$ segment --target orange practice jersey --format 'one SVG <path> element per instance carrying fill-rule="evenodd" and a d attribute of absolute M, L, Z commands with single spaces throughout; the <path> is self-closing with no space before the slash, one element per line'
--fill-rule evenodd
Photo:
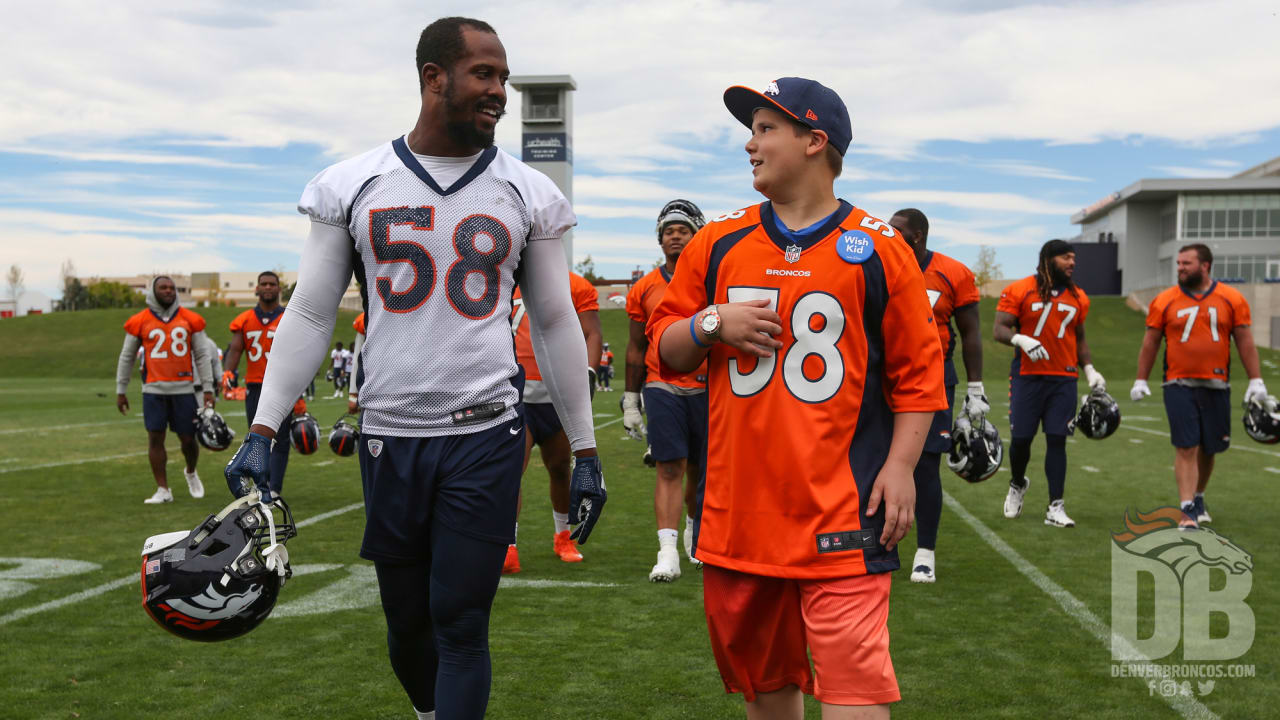
<path fill-rule="evenodd" d="M 1250 309 L 1243 295 L 1235 289 L 1215 281 L 1203 295 L 1196 296 L 1178 286 L 1171 287 L 1160 294 L 1150 303 L 1146 325 L 1163 331 L 1166 345 L 1164 380 L 1187 379 L 1213 379 L 1227 382 L 1229 378 L 1231 332 L 1236 328 L 1251 325 Z"/>
<path fill-rule="evenodd" d="M 258 307 L 245 311 L 236 317 L 229 325 L 231 332 L 242 336 L 247 364 L 245 383 L 262 383 L 275 334 L 285 308 L 281 306 L 271 313 L 263 313 Z"/>
<path fill-rule="evenodd" d="M 1032 361 L 1020 350 L 1015 347 L 1011 375 L 1040 375 L 1078 377 L 1077 328 L 1083 326 L 1091 304 L 1085 292 L 1077 287 L 1075 296 L 1068 290 L 1053 290 L 1047 303 L 1042 301 L 1039 295 L 1035 276 L 1029 276 L 1013 283 L 1004 289 L 997 304 L 997 311 L 1009 313 L 1015 317 L 1019 333 L 1037 339 L 1049 354 L 1048 360 Z"/>
<path fill-rule="evenodd" d="M 946 255 L 931 251 L 926 254 L 925 265 L 922 269 L 927 295 L 933 311 L 946 366 L 946 383 L 951 386 L 958 382 L 952 361 L 956 335 L 951 326 L 951 320 L 956 310 L 977 303 L 980 298 L 973 273 L 962 263 Z"/>
<path fill-rule="evenodd" d="M 650 322 L 654 312 L 661 302 L 672 278 L 667 273 L 665 266 L 659 266 L 634 283 L 627 296 L 626 311 L 631 320 L 646 325 Z M 657 345 L 651 340 L 645 353 L 646 373 L 646 382 L 662 382 L 685 388 L 705 388 L 707 367 L 705 362 L 691 373 L 677 373 L 661 366 Z"/>
<path fill-rule="evenodd" d="M 352 328 L 360 335 L 366 335 L 365 320 L 365 313 L 361 312 L 353 322 Z"/>
<path fill-rule="evenodd" d="M 709 437 L 703 498 L 697 528 L 697 557 L 712 565 L 765 576 L 805 578 L 844 577 L 897 569 L 897 553 L 878 544 L 884 521 L 884 506 L 867 518 L 864 503 L 888 455 L 896 412 L 934 412 L 945 408 L 942 353 L 920 270 L 911 250 L 889 225 L 842 201 L 838 211 L 797 246 L 778 231 L 769 202 L 730 213 L 704 227 L 686 247 L 665 295 L 647 326 L 651 347 L 657 348 L 664 331 L 689 332 L 689 317 L 710 304 L 766 299 L 782 319 L 782 349 L 766 360 L 744 355 L 723 344 L 714 344 L 708 355 Z"/>
<path fill-rule="evenodd" d="M 543 380 L 536 362 L 531 340 L 529 321 L 522 302 L 520 289 L 517 287 L 513 296 L 511 324 L 515 339 L 515 349 L 517 362 L 523 366 L 526 380 Z M 588 280 L 574 272 L 569 272 L 570 289 L 575 311 L 579 313 L 594 311 L 599 311 L 598 292 Z M 584 369 L 587 363 L 584 357 Z"/>
<path fill-rule="evenodd" d="M 130 317 L 124 325 L 125 332 L 141 339 L 143 356 L 142 377 L 144 383 L 159 382 L 195 382 L 196 378 L 193 369 L 192 335 L 205 329 L 205 320 L 195 312 L 180 307 L 167 324 L 149 308 Z"/>
<path fill-rule="evenodd" d="M 605 350 L 602 354 L 600 362 L 601 366 L 607 367 L 611 365 L 614 357 L 614 352 Z"/>

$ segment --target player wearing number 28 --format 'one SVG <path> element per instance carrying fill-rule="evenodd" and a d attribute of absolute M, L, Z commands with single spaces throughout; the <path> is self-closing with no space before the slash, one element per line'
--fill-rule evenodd
<path fill-rule="evenodd" d="M 211 366 L 209 356 L 211 344 L 204 333 L 206 322 L 197 313 L 179 306 L 176 288 L 172 278 L 157 275 L 146 294 L 147 308 L 129 318 L 124 325 L 126 334 L 117 367 L 117 406 L 122 415 L 130 409 L 126 394 L 139 348 L 142 349 L 142 384 L 144 425 L 148 434 L 148 455 L 157 490 L 143 502 L 150 504 L 171 502 L 174 498 L 167 484 L 165 439 L 167 427 L 177 434 L 186 464 L 184 473 L 192 498 L 203 498 L 204 490 L 196 470 L 199 449 L 195 439 L 196 404 L 195 387 L 201 387 L 205 404 L 212 406 L 214 402 L 213 386 L 218 378 L 208 377 Z"/>
<path fill-rule="evenodd" d="M 508 66 L 504 48 L 493 28 L 480 20 L 453 17 L 434 21 L 419 36 L 416 59 L 420 112 L 410 133 L 322 171 L 304 189 L 298 207 L 311 221 L 295 291 L 276 335 L 255 423 L 225 474 L 234 494 L 266 486 L 265 447 L 323 360 L 343 293 L 354 275 L 362 290 L 367 332 L 361 352 L 358 398 L 362 411 L 359 455 L 367 524 L 360 554 L 374 563 L 384 612 L 391 666 L 419 717 L 483 718 L 491 677 L 488 643 L 489 614 L 513 532 L 525 445 L 522 373 L 514 355 L 509 321 L 517 269 L 538 367 L 577 460 L 570 479 L 570 520 L 576 540 L 585 542 L 605 502 L 584 368 L 588 353 L 573 302 L 560 238 L 576 221 L 571 205 L 547 177 L 493 146 L 495 126 L 506 110 Z"/>
<path fill-rule="evenodd" d="M 1070 244 L 1061 240 L 1050 240 L 1041 248 L 1036 274 L 1017 281 L 1004 289 L 997 304 L 993 332 L 995 341 L 1015 347 L 1010 374 L 1010 456 L 1012 477 L 1003 510 L 1006 519 L 1019 517 L 1030 481 L 1025 477 L 1032 440 L 1042 425 L 1046 439 L 1045 469 L 1049 500 L 1044 523 L 1057 527 L 1074 527 L 1074 522 L 1065 514 L 1064 491 L 1067 465 L 1066 442 L 1075 415 L 1078 368 L 1082 368 L 1091 389 L 1105 389 L 1105 379 L 1093 368 L 1084 328 L 1090 302 L 1085 292 L 1074 284 L 1075 252 Z"/>
<path fill-rule="evenodd" d="M 890 573 L 899 567 L 896 545 L 913 523 L 914 471 L 935 411 L 945 409 L 942 353 L 922 274 L 911 250 L 891 225 L 834 196 L 833 186 L 852 136 L 847 107 L 834 91 L 810 79 L 781 77 L 761 92 L 734 86 L 723 95 L 727 108 L 751 133 L 745 147 L 753 168 L 754 186 L 768 201 L 711 220 L 688 244 L 647 330 L 667 371 L 688 372 L 706 359 L 709 415 L 704 481 L 695 526 L 695 553 L 704 564 L 704 602 L 713 651 L 727 691 L 744 693 L 750 716 L 801 719 L 805 692 L 823 703 L 823 717 L 888 717 L 888 705 L 901 697 L 889 655 L 887 623 Z"/>

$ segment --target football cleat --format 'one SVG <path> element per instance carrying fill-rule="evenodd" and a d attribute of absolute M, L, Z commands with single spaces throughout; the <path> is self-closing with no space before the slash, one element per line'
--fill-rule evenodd
<path fill-rule="evenodd" d="M 643 464 L 651 468 L 656 468 L 656 462 L 653 455 L 651 446 L 646 446 L 646 449 L 642 457 Z"/>
<path fill-rule="evenodd" d="M 352 415 L 344 414 L 335 423 L 328 437 L 328 444 L 335 454 L 344 457 L 354 454 L 358 446 L 359 440 L 359 430 L 358 421 Z"/>
<path fill-rule="evenodd" d="M 148 498 L 144 500 L 144 504 L 160 504 L 173 502 L 173 495 L 169 488 L 165 487 L 157 487 L 156 491 Z"/>
<path fill-rule="evenodd" d="M 1202 524 L 1212 522 L 1212 518 L 1208 512 L 1203 496 L 1196 496 L 1194 502 L 1195 518 L 1198 524 Z"/>
<path fill-rule="evenodd" d="M 1280 441 L 1280 411 L 1278 407 L 1277 399 L 1273 396 L 1268 395 L 1260 399 L 1254 399 L 1250 402 L 1245 403 L 1243 420 L 1246 433 L 1255 441 L 1266 444 L 1274 444 Z"/>
<path fill-rule="evenodd" d="M 976 423 L 972 418 L 969 409 L 970 398 L 966 398 L 954 421 L 951 436 L 953 445 L 947 455 L 947 465 L 955 473 L 970 483 L 982 482 L 996 473 L 1003 462 L 1003 446 L 997 428 L 982 415 L 978 415 Z"/>
<path fill-rule="evenodd" d="M 1078 428 L 1087 438 L 1098 440 L 1105 439 L 1114 433 L 1120 424 L 1121 414 L 1117 402 L 1104 390 L 1094 390 L 1082 399 L 1081 406 L 1077 417 L 1068 423 L 1068 433 Z"/>
<path fill-rule="evenodd" d="M 205 407 L 196 414 L 196 435 L 201 445 L 207 449 L 214 451 L 221 451 L 227 449 L 231 444 L 235 436 L 234 432 L 225 422 L 221 415 L 211 407 Z"/>
<path fill-rule="evenodd" d="M 1075 526 L 1074 522 L 1065 512 L 1065 505 L 1062 499 L 1053 501 L 1047 506 L 1044 524 L 1058 527 L 1070 528 Z"/>
<path fill-rule="evenodd" d="M 1019 517 L 1022 511 L 1024 495 L 1029 487 L 1029 480 L 1023 478 L 1020 485 L 1015 481 L 1010 482 L 1008 493 L 1004 502 L 1003 511 L 1006 518 L 1013 519 Z"/>
<path fill-rule="evenodd" d="M 704 564 L 694 556 L 693 528 L 692 524 L 686 523 L 682 536 L 686 553 L 694 568 L 699 570 Z"/>
<path fill-rule="evenodd" d="M 934 583 L 936 579 L 934 568 L 935 560 L 934 551 L 922 548 L 918 548 L 912 563 L 913 569 L 910 580 L 915 583 Z"/>
<path fill-rule="evenodd" d="M 554 534 L 553 547 L 554 551 L 561 561 L 569 563 L 577 563 L 583 561 L 583 557 L 573 540 L 570 539 L 570 534 L 568 529 Z"/>
<path fill-rule="evenodd" d="M 184 469 L 184 477 L 187 483 L 191 497 L 195 499 L 201 499 L 204 495 L 204 489 L 197 470 L 189 472 Z"/>
<path fill-rule="evenodd" d="M 649 582 L 671 582 L 680 577 L 681 573 L 678 550 L 671 545 L 661 548 L 658 552 L 656 562 L 648 576 Z"/>
<path fill-rule="evenodd" d="M 313 454 L 317 449 L 319 430 L 318 424 L 314 417 L 308 413 L 293 417 L 290 432 L 290 438 L 293 448 L 298 452 L 305 455 Z"/>
<path fill-rule="evenodd" d="M 178 531 L 152 536 L 143 545 L 141 584 L 144 609 L 156 623 L 170 633 L 186 639 L 209 642 L 236 638 L 256 628 L 273 610 L 279 592 L 291 574 L 285 542 L 297 534 L 290 510 L 279 497 L 267 504 L 256 491 L 235 500 L 191 531 Z"/>
<path fill-rule="evenodd" d="M 519 573 L 521 570 L 518 554 L 517 546 L 513 544 L 508 546 L 502 570 L 502 574 L 512 574 Z"/>

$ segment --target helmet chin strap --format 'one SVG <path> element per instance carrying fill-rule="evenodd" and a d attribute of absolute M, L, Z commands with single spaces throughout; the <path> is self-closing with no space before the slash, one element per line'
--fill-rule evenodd
<path fill-rule="evenodd" d="M 284 544 L 277 542 L 276 527 L 274 521 L 274 516 L 270 505 L 259 500 L 258 504 L 261 512 L 267 519 L 270 544 L 262 553 L 266 568 L 274 571 L 280 576 L 282 587 L 289 574 L 289 554 Z"/>

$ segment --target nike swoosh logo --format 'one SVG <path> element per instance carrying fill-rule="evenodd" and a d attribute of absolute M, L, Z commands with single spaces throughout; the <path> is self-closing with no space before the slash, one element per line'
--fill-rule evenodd
<path fill-rule="evenodd" d="M 509 429 L 510 434 L 514 436 L 520 433 L 523 429 L 523 424 L 522 426 L 514 427 Z"/>

